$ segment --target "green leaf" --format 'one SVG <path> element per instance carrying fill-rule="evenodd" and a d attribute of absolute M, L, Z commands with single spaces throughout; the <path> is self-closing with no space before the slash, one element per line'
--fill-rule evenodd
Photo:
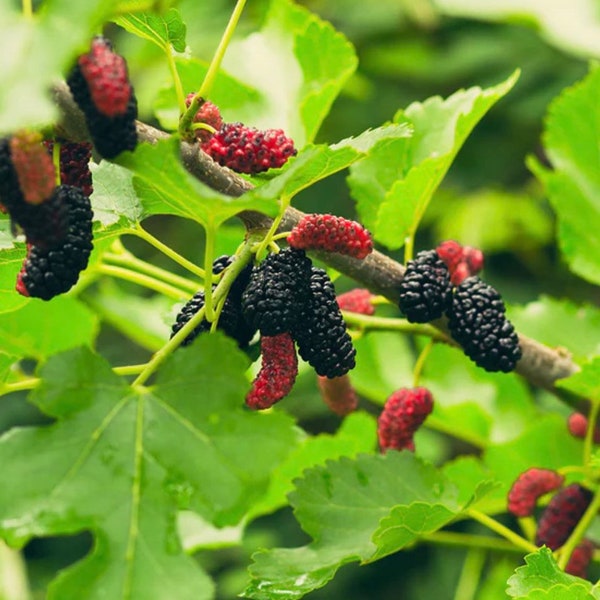
<path fill-rule="evenodd" d="M 594 403 L 600 401 L 600 357 L 596 357 L 588 363 L 584 364 L 580 370 L 567 378 L 557 381 L 557 386 L 568 390 L 574 393 L 582 396 Z"/>
<path fill-rule="evenodd" d="M 34 358 L 40 361 L 53 354 L 81 345 L 92 345 L 98 332 L 99 327 L 98 318 L 82 303 L 75 298 L 67 295 L 60 295 L 47 302 L 34 298 L 16 311 L 0 313 L 0 350 L 21 357 Z"/>
<path fill-rule="evenodd" d="M 254 563 L 250 568 L 251 580 L 243 595 L 258 600 L 266 600 L 275 597 L 285 600 L 292 600 L 322 586 L 330 580 L 340 566 L 351 561 L 367 561 L 396 550 L 417 539 L 420 534 L 435 530 L 453 518 L 460 509 L 457 504 L 457 492 L 453 485 L 432 466 L 426 464 L 409 452 L 392 451 L 384 455 L 360 455 L 354 460 L 343 458 L 306 471 L 302 479 L 296 481 L 296 491 L 289 497 L 300 525 L 314 540 L 310 545 L 298 548 L 262 551 L 254 555 Z"/>
<path fill-rule="evenodd" d="M 597 141 L 600 134 L 600 108 L 596 102 L 600 89 L 600 69 L 595 68 L 580 82 L 564 91 L 549 107 L 543 139 L 546 154 L 554 170 L 548 170 L 532 158 L 528 163 L 536 175 L 544 184 L 550 201 L 558 216 L 558 236 L 560 248 L 572 271 L 582 277 L 594 283 L 600 283 L 600 242 L 594 231 L 600 224 L 600 159 L 597 152 Z"/>
<path fill-rule="evenodd" d="M 243 399 L 249 385 L 244 373 L 248 362 L 232 341 L 218 334 L 200 336 L 193 345 L 169 356 L 152 387 L 131 388 L 126 381 L 114 375 L 108 363 L 83 347 L 52 357 L 40 371 L 42 382 L 32 399 L 43 412 L 56 418 L 53 425 L 12 430 L 0 439 L 0 456 L 4 466 L 0 505 L 0 529 L 10 543 L 21 546 L 32 537 L 58 535 L 89 529 L 96 539 L 93 548 L 83 560 L 59 574 L 50 587 L 49 598 L 82 598 L 199 600 L 213 598 L 211 581 L 195 560 L 184 554 L 175 526 L 178 510 L 191 510 L 215 526 L 235 525 L 252 503 L 265 492 L 270 473 L 295 445 L 296 434 L 291 420 L 282 414 L 261 414 L 245 410 Z M 23 478 L 23 473 L 36 473 L 35 477 Z"/>
<path fill-rule="evenodd" d="M 361 219 L 373 232 L 376 240 L 392 249 L 402 248 L 406 237 L 418 224 L 435 192 L 469 134 L 486 112 L 515 85 L 518 75 L 516 71 L 506 81 L 485 90 L 475 87 L 457 92 L 445 100 L 439 97 L 431 97 L 423 103 L 413 103 L 404 111 L 399 111 L 393 121 L 414 127 L 413 136 L 408 140 L 380 144 L 373 150 L 368 158 L 353 166 L 348 182 Z"/>
<path fill-rule="evenodd" d="M 29 299 L 17 293 L 15 288 L 17 275 L 21 269 L 26 253 L 24 244 L 20 243 L 15 247 L 4 249 L 0 249 L 0 314 L 6 312 L 10 312 L 28 303 Z"/>
<path fill-rule="evenodd" d="M 184 52 L 186 48 L 186 27 L 181 18 L 179 11 L 174 8 L 170 8 L 163 16 L 155 13 L 140 13 L 124 15 L 115 19 L 115 23 L 122 27 L 127 31 L 134 34 L 155 44 L 167 52 L 170 52 L 170 45 L 178 52 Z"/>
<path fill-rule="evenodd" d="M 172 214 L 195 220 L 205 226 L 211 224 L 215 226 L 242 211 L 252 209 L 274 216 L 278 210 L 278 200 L 273 197 L 256 197 L 245 195 L 239 198 L 234 198 L 218 192 L 198 180 L 185 169 L 179 158 L 179 141 L 174 137 L 159 142 L 154 145 L 141 144 L 134 153 L 126 152 L 120 155 L 118 162 L 134 174 L 133 183 L 142 208 L 141 219 L 153 214 Z"/>
<path fill-rule="evenodd" d="M 262 29 L 241 40 L 234 40 L 230 45 L 224 59 L 223 66 L 225 71 L 258 90 L 263 98 L 262 111 L 256 112 L 254 105 L 249 111 L 240 110 L 236 119 L 250 125 L 264 129 L 272 127 L 282 128 L 293 139 L 298 149 L 313 141 L 318 129 L 344 84 L 357 67 L 357 60 L 353 47 L 342 34 L 310 12 L 288 0 L 271 2 Z M 264 68 L 263 56 L 269 56 L 269 69 Z"/>
<path fill-rule="evenodd" d="M 591 583 L 565 573 L 559 569 L 550 549 L 543 547 L 536 553 L 529 554 L 525 557 L 526 565 L 518 568 L 508 581 L 507 593 L 512 598 L 527 600 L 556 599 L 566 600 L 575 599 L 593 600 L 596 596 L 591 593 Z M 558 595 L 550 595 L 551 591 Z"/>

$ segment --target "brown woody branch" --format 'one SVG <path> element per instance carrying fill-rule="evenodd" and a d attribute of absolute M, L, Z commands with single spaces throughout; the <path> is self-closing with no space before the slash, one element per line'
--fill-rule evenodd
<path fill-rule="evenodd" d="M 523 355 L 515 370 L 534 385 L 555 393 L 577 409 L 587 412 L 589 403 L 584 399 L 569 394 L 555 385 L 557 380 L 567 377 L 578 370 L 578 366 L 562 351 L 548 347 L 526 336 L 519 335 Z M 384 254 L 375 251 L 364 260 L 359 260 L 333 253 L 317 253 L 319 259 L 376 293 L 384 296 L 392 302 L 397 303 L 399 286 L 404 275 L 404 267 Z M 190 173 L 206 184 L 222 193 L 236 197 L 253 188 L 252 183 L 226 168 L 220 167 L 194 144 L 182 142 L 181 149 L 182 162 Z M 54 95 L 61 113 L 60 131 L 67 139 L 88 141 L 89 137 L 83 116 L 73 101 L 65 83 L 55 86 Z M 268 217 L 253 211 L 245 211 L 238 214 L 249 230 L 267 229 L 272 222 Z M 170 134 L 138 121 L 137 126 L 139 142 L 152 143 L 165 138 Z M 304 214 L 290 207 L 286 212 L 280 226 L 281 231 L 290 230 Z M 433 324 L 443 331 L 447 332 L 445 320 L 441 319 Z"/>

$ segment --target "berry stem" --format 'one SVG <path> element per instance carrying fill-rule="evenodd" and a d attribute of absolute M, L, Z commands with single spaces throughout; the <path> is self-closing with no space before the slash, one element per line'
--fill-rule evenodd
<path fill-rule="evenodd" d="M 192 121 L 198 110 L 211 90 L 221 65 L 226 50 L 231 40 L 245 6 L 246 0 L 237 0 L 236 4 L 203 80 L 202 84 L 192 100 L 186 111 L 184 101 L 184 111 L 180 120 L 179 128 L 179 132 L 183 139 L 188 139 L 189 133 L 192 129 Z"/>
<path fill-rule="evenodd" d="M 342 311 L 346 325 L 365 330 L 375 330 L 394 331 L 427 336 L 432 340 L 453 344 L 453 342 L 442 332 L 427 324 L 412 324 L 404 319 L 363 315 L 346 311 Z"/>
<path fill-rule="evenodd" d="M 118 254 L 107 252 L 102 256 L 102 260 L 109 264 L 117 266 L 127 267 L 131 269 L 154 277 L 181 289 L 195 293 L 199 287 L 198 284 L 186 278 L 182 277 L 149 263 L 134 256 L 124 249 L 122 254 Z"/>
<path fill-rule="evenodd" d="M 29 377 L 21 381 L 0 384 L 0 396 L 11 393 L 21 391 L 25 391 L 33 389 L 40 383 L 41 379 L 34 377 Z"/>
<path fill-rule="evenodd" d="M 144 240 L 193 274 L 203 279 L 206 277 L 205 271 L 192 262 L 186 259 L 166 245 L 161 242 L 144 229 L 139 223 L 131 233 L 139 237 Z"/>
<path fill-rule="evenodd" d="M 204 257 L 205 273 L 211 273 L 214 256 L 216 233 L 216 229 L 213 223 L 209 222 L 205 229 L 205 244 Z M 205 305 L 204 304 L 206 318 L 209 322 L 213 322 L 216 318 L 215 311 L 213 305 L 213 298 L 212 277 L 206 276 L 204 283 Z"/>
<path fill-rule="evenodd" d="M 559 556 L 557 562 L 560 569 L 564 570 L 574 549 L 582 539 L 593 521 L 596 517 L 600 509 L 600 487 L 595 492 L 595 493 L 587 509 L 567 540 L 558 552 Z M 596 422 L 589 419 L 592 423 Z"/>
<path fill-rule="evenodd" d="M 131 365 L 117 366 L 112 369 L 114 373 L 121 376 L 132 375 L 137 375 L 142 372 L 147 365 L 147 363 L 142 363 L 144 364 Z"/>
<path fill-rule="evenodd" d="M 413 372 L 413 387 L 418 387 L 421 375 L 427 358 L 432 349 L 434 344 L 434 340 L 430 339 L 421 351 L 417 359 Z"/>
<path fill-rule="evenodd" d="M 273 221 L 270 227 L 262 241 L 255 250 L 256 259 L 260 261 L 262 256 L 266 250 L 273 241 L 285 212 L 289 206 L 291 198 L 287 197 L 282 197 L 280 204 L 280 213 Z"/>
<path fill-rule="evenodd" d="M 478 510 L 469 507 L 465 512 L 467 516 L 473 519 L 512 543 L 517 547 L 529 553 L 538 551 L 537 546 L 514 532 L 510 529 L 486 514 Z"/>
<path fill-rule="evenodd" d="M 172 77 L 175 89 L 178 106 L 181 115 L 187 110 L 185 100 L 185 95 L 180 77 L 177 68 L 173 52 L 173 48 L 171 44 L 167 43 L 164 48 L 164 50 L 167 60 L 168 67 Z"/>
<path fill-rule="evenodd" d="M 486 552 L 478 548 L 470 548 L 467 552 L 456 588 L 454 596 L 454 600 L 473 600 L 476 596 L 477 591 L 486 559 Z"/>
<path fill-rule="evenodd" d="M 174 350 L 178 348 L 181 343 L 205 317 L 205 307 L 203 307 L 169 340 L 153 356 L 144 369 L 132 383 L 132 387 L 144 384 Z M 239 274 L 250 261 L 252 257 L 252 253 L 251 249 L 256 240 L 251 235 L 242 248 L 235 261 L 226 269 L 221 280 L 215 289 L 212 295 L 213 301 L 218 303 L 220 299 L 226 296 L 231 286 Z"/>
<path fill-rule="evenodd" d="M 594 438 L 598 416 L 600 412 L 600 401 L 596 398 L 590 398 L 591 407 L 590 408 L 590 412 L 588 416 L 586 434 L 584 439 L 583 458 L 583 464 L 587 467 L 590 463 L 592 455 L 594 442 Z"/>
<path fill-rule="evenodd" d="M 53 146 L 52 153 L 52 159 L 55 171 L 55 182 L 57 186 L 61 185 L 61 166 L 60 161 L 61 147 L 61 143 L 55 139 Z"/>
<path fill-rule="evenodd" d="M 98 263 L 94 268 L 99 273 L 131 282 L 155 291 L 176 300 L 182 300 L 187 296 L 187 292 L 178 288 L 172 286 L 147 275 L 125 268 L 102 263 Z"/>
<path fill-rule="evenodd" d="M 527 538 L 532 542 L 535 538 L 536 529 L 537 525 L 535 519 L 532 517 L 522 517 L 517 520 L 521 529 Z"/>

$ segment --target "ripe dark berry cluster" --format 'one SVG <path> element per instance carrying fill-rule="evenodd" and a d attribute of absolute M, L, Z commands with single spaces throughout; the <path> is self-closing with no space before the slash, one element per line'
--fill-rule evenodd
<path fill-rule="evenodd" d="M 78 187 L 82 190 L 85 195 L 89 196 L 93 193 L 92 177 L 89 165 L 91 159 L 92 149 L 92 145 L 87 142 L 75 142 L 59 139 L 55 141 L 50 140 L 43 143 L 51 157 L 55 144 L 58 143 L 60 147 L 60 153 L 59 157 L 60 167 L 60 180 L 62 184 Z"/>
<path fill-rule="evenodd" d="M 451 284 L 458 285 L 465 279 L 470 276 L 476 275 L 483 269 L 484 263 L 483 253 L 478 249 L 468 246 L 464 246 L 453 240 L 446 240 L 437 246 L 436 251 L 447 266 L 450 274 Z"/>
<path fill-rule="evenodd" d="M 57 187 L 53 195 L 57 205 L 63 206 L 66 217 L 66 232 L 59 242 L 51 246 L 28 244 L 28 254 L 17 277 L 16 289 L 21 295 L 48 300 L 67 291 L 78 281 L 80 274 L 87 266 L 92 247 L 92 223 L 93 215 L 89 198 L 77 187 L 62 185 Z"/>
<path fill-rule="evenodd" d="M 414 447 L 413 436 L 433 409 L 433 398 L 431 393 L 427 388 L 421 387 L 414 388 L 402 388 L 396 391 L 389 396 L 378 419 L 378 437 L 380 449 L 384 452 L 390 449 L 400 450 L 407 449 L 413 451 Z"/>
<path fill-rule="evenodd" d="M 280 129 L 273 129 L 261 130 L 243 125 L 242 123 L 224 123 L 217 132 L 201 145 L 202 150 L 220 165 L 225 166 L 239 173 L 254 174 L 266 171 L 271 168 L 277 168 L 283 166 L 289 158 L 297 153 L 292 140 Z"/>
<path fill-rule="evenodd" d="M 262 360 L 261 369 L 254 380 L 250 391 L 245 398 L 247 406 L 254 409 L 267 409 L 286 396 L 291 391 L 298 372 L 298 362 L 293 337 L 288 333 L 282 333 L 274 336 L 261 336 L 261 354 Z"/>
<path fill-rule="evenodd" d="M 538 468 L 531 468 L 520 474 L 512 485 L 508 495 L 508 510 L 514 515 L 518 517 L 525 517 L 533 515 L 537 502 L 540 497 L 561 487 L 564 481 L 564 477 L 557 472 L 553 470 Z"/>
<path fill-rule="evenodd" d="M 375 312 L 375 308 L 372 302 L 375 296 L 368 290 L 364 288 L 357 288 L 341 294 L 337 296 L 337 301 L 341 310 L 365 315 L 373 315 Z"/>
<path fill-rule="evenodd" d="M 341 376 L 330 378 L 322 376 L 317 377 L 318 386 L 323 400 L 328 407 L 336 414 L 340 416 L 344 416 L 356 410 L 358 406 L 358 397 L 356 392 L 351 383 L 349 376 L 346 374 Z"/>
<path fill-rule="evenodd" d="M 137 100 L 129 78 L 125 59 L 113 51 L 111 43 L 104 37 L 98 36 L 93 39 L 90 50 L 87 54 L 81 55 L 67 77 L 67 82 L 75 101 L 83 113 L 95 148 L 102 157 L 110 159 L 125 150 L 133 150 L 137 144 L 136 121 L 137 115 Z"/>
<path fill-rule="evenodd" d="M 373 251 L 373 243 L 370 233 L 361 225 L 357 222 L 329 214 L 309 214 L 304 216 L 288 235 L 287 242 L 293 248 L 309 250 L 321 250 L 343 254 L 359 259 L 363 259 Z"/>
<path fill-rule="evenodd" d="M 217 131 L 223 126 L 223 120 L 219 108 L 212 102 L 205 100 L 196 113 L 193 119 L 193 123 L 203 123 L 208 125 Z M 196 138 L 202 143 L 206 142 L 212 137 L 213 133 L 207 129 L 197 128 L 195 131 Z M 189 109 L 195 95 L 194 93 L 190 93 L 186 98 L 186 105 Z"/>

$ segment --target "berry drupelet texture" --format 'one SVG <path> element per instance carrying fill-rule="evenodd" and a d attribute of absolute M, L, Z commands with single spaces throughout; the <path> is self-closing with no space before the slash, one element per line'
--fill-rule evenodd
<path fill-rule="evenodd" d="M 339 253 L 359 259 L 363 259 L 373 251 L 373 243 L 370 233 L 361 225 L 357 222 L 330 214 L 309 214 L 304 216 L 288 235 L 287 242 L 291 247 L 308 250 L 321 250 Z"/>
<path fill-rule="evenodd" d="M 375 296 L 368 290 L 363 288 L 356 288 L 337 296 L 337 301 L 341 310 L 366 315 L 373 315 L 375 312 L 375 308 L 372 302 Z"/>
<path fill-rule="evenodd" d="M 93 193 L 92 176 L 89 166 L 92 152 L 92 145 L 87 142 L 73 142 L 65 140 L 55 140 L 60 146 L 60 178 L 62 184 L 78 187 L 83 191 L 85 195 L 89 196 Z M 51 140 L 43 142 L 50 156 L 52 156 L 55 142 Z"/>
<path fill-rule="evenodd" d="M 336 298 L 334 286 L 326 272 L 322 269 L 312 267 L 309 282 L 309 290 L 308 295 L 304 296 L 297 319 L 293 323 L 292 334 L 297 343 L 300 356 L 314 368 L 318 375 L 330 378 L 342 376 L 354 368 L 356 351 L 348 332 Z"/>
<path fill-rule="evenodd" d="M 264 335 L 271 336 L 292 331 L 309 291 L 309 285 L 312 263 L 302 250 L 287 248 L 276 254 L 270 254 L 256 267 L 252 270 L 248 283 L 241 297 L 242 311 L 247 321 Z"/>
<path fill-rule="evenodd" d="M 271 168 L 277 168 L 283 166 L 289 158 L 297 153 L 292 140 L 280 129 L 259 130 L 255 128 L 245 126 L 241 123 L 226 123 L 206 142 L 201 145 L 202 150 L 210 156 L 219 164 L 240 173 L 254 174 L 266 171 Z"/>
<path fill-rule="evenodd" d="M 595 550 L 595 545 L 590 539 L 583 539 L 574 549 L 565 568 L 565 572 L 571 575 L 586 579 L 588 575 L 587 571 Z"/>
<path fill-rule="evenodd" d="M 513 326 L 505 317 L 505 307 L 500 295 L 494 288 L 477 277 L 469 277 L 453 290 L 451 303 L 446 312 L 448 319 L 448 325 L 451 335 L 462 347 L 466 355 L 479 366 L 490 372 L 511 372 L 522 355 L 518 338 Z"/>
<path fill-rule="evenodd" d="M 484 263 L 483 253 L 478 249 L 468 246 L 464 246 L 453 240 L 446 240 L 437 246 L 436 251 L 441 260 L 447 265 L 450 275 L 450 280 L 453 285 L 459 285 L 466 278 L 477 274 L 482 270 Z"/>
<path fill-rule="evenodd" d="M 425 323 L 441 317 L 450 302 L 451 290 L 448 268 L 433 249 L 419 252 L 415 258 L 407 263 L 403 279 L 400 285 L 399 308 L 410 323 Z"/>
<path fill-rule="evenodd" d="M 84 114 L 89 131 L 96 150 L 104 158 L 113 158 L 123 151 L 136 149 L 137 141 L 136 125 L 137 111 L 137 102 L 133 88 L 128 78 L 126 63 L 124 59 L 112 51 L 112 45 L 104 38 L 100 36 L 93 39 L 90 52 L 81 56 L 67 77 L 67 83 L 75 101 Z"/>
<path fill-rule="evenodd" d="M 509 512 L 518 517 L 524 517 L 531 516 L 534 512 L 538 499 L 542 496 L 561 487 L 564 481 L 564 477 L 555 471 L 547 469 L 537 468 L 531 468 L 520 474 L 512 485 L 507 498 Z"/>
<path fill-rule="evenodd" d="M 298 361 L 293 339 L 289 333 L 283 333 L 273 336 L 261 336 L 261 349 L 262 363 L 261 368 L 253 382 L 251 389 L 246 397 L 246 405 L 253 409 L 267 409 L 290 393 L 298 372 Z"/>
<path fill-rule="evenodd" d="M 382 452 L 392 449 L 399 450 L 407 449 L 414 450 L 413 436 L 433 409 L 433 398 L 431 393 L 427 388 L 421 387 L 414 388 L 402 388 L 396 391 L 389 396 L 378 419 L 378 435 L 379 445 Z"/>
<path fill-rule="evenodd" d="M 578 484 L 574 483 L 558 491 L 552 498 L 544 510 L 539 520 L 535 541 L 538 546 L 545 545 L 553 551 L 561 547 L 568 538 L 582 517 L 590 503 L 593 495 L 589 490 Z"/>
<path fill-rule="evenodd" d="M 349 376 L 347 374 L 339 377 L 330 378 L 318 376 L 318 386 L 323 400 L 330 410 L 340 416 L 344 416 L 356 410 L 358 406 L 358 397 L 356 392 L 351 383 Z"/>
<path fill-rule="evenodd" d="M 16 290 L 23 295 L 48 300 L 69 290 L 78 280 L 80 274 L 87 266 L 92 247 L 92 224 L 93 214 L 89 199 L 79 188 L 62 185 L 55 190 L 60 202 L 64 205 L 69 220 L 66 234 L 58 246 L 47 248 L 29 244 L 27 256 L 17 277 Z"/>
<path fill-rule="evenodd" d="M 205 123 L 217 131 L 223 126 L 223 120 L 219 108 L 212 102 L 205 100 L 196 113 L 193 119 L 193 123 Z M 202 143 L 207 142 L 214 134 L 207 129 L 199 128 L 195 130 L 196 138 Z M 189 108 L 196 94 L 192 92 L 186 96 L 186 106 Z"/>

